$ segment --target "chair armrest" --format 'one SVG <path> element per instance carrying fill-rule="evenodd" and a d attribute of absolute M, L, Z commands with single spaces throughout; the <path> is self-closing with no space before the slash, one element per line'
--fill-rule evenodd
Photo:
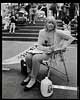
<path fill-rule="evenodd" d="M 66 49 L 68 48 L 61 49 L 63 48 L 61 48 L 54 50 L 55 55 L 56 54 L 66 52 Z"/>

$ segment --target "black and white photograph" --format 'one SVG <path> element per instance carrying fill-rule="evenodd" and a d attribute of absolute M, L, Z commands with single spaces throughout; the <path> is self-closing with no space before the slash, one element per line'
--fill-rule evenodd
<path fill-rule="evenodd" d="M 77 31 L 79 12 L 80 12 L 79 3 L 72 2 L 66 3 L 60 3 L 56 2 L 46 3 L 27 2 L 23 3 L 19 2 L 14 3 L 10 2 L 4 2 L 6 3 L 1 3 L 2 33 L 2 99 L 78 99 L 79 97 L 79 87 L 77 81 L 78 81 L 77 76 L 78 71 L 77 62 L 78 58 L 77 57 L 77 53 L 78 37 L 77 39 L 78 33 L 78 29 Z"/>

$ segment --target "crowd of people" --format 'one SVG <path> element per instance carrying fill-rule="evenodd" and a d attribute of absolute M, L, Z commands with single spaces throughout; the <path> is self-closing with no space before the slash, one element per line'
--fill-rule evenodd
<path fill-rule="evenodd" d="M 10 33 L 13 27 L 13 31 L 15 34 L 15 26 L 18 20 L 19 16 L 19 12 L 22 11 L 23 15 L 23 17 L 22 15 L 23 19 L 27 20 L 25 21 L 27 22 L 35 24 L 36 20 L 41 18 L 45 19 L 48 15 L 48 11 L 47 10 L 51 11 L 51 16 L 54 16 L 56 20 L 57 19 L 62 20 L 64 24 L 69 25 L 70 25 L 70 23 L 74 20 L 72 19 L 76 20 L 75 17 L 76 16 L 77 18 L 78 14 L 78 8 L 77 6 L 77 11 L 75 6 L 74 3 L 51 3 L 49 7 L 49 9 L 48 9 L 47 8 L 47 3 L 27 3 L 22 5 L 21 5 L 17 11 L 13 10 L 11 13 L 11 15 L 6 15 L 5 19 L 7 16 L 8 18 L 9 19 L 5 22 L 4 29 L 6 29 L 10 27 L 10 31 L 9 31 Z M 76 11 L 76 15 L 75 13 Z M 14 19 L 13 17 L 14 15 Z"/>
<path fill-rule="evenodd" d="M 46 14 L 43 10 L 42 12 L 42 9 L 45 10 L 45 7 L 42 6 L 44 6 L 46 5 L 41 6 L 40 4 L 39 6 L 35 3 L 26 3 L 28 4 L 24 6 L 24 5 L 20 7 L 17 11 L 13 10 L 12 10 L 10 14 L 6 14 L 5 18 L 3 19 L 2 20 L 4 25 L 5 23 L 4 28 L 4 29 L 8 29 L 9 27 L 10 32 L 9 30 L 10 34 L 12 29 L 14 30 L 11 32 L 15 33 L 15 26 L 19 20 L 19 18 L 20 14 L 23 20 L 25 19 L 26 21 L 25 20 L 26 24 L 28 21 L 29 25 L 31 23 L 35 24 L 35 20 L 36 21 L 39 16 L 40 18 L 40 16 L 44 18 L 48 16 L 46 16 L 47 14 L 47 7 L 46 10 Z"/>

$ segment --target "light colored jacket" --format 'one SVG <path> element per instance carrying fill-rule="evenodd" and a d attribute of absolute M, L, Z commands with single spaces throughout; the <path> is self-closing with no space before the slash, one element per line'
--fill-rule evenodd
<path fill-rule="evenodd" d="M 41 31 L 40 29 L 38 40 L 38 44 L 40 45 L 39 48 L 41 50 L 50 50 L 48 49 L 52 46 L 54 46 L 54 49 L 61 48 L 62 46 L 66 47 L 71 44 L 71 43 L 74 39 L 75 38 L 70 35 L 70 31 L 66 30 L 62 30 L 56 29 L 55 32 L 51 31 L 53 32 L 48 32 L 44 29 L 42 29 Z M 47 47 L 43 46 L 43 45 L 45 41 L 46 39 L 48 41 L 48 45 L 51 45 Z"/>

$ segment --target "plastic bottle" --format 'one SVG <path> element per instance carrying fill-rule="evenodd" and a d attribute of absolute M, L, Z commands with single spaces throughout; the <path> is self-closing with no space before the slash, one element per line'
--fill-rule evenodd
<path fill-rule="evenodd" d="M 49 77 L 44 77 L 46 78 L 41 81 L 41 88 L 40 86 L 42 96 L 47 97 L 51 96 L 53 94 L 52 81 L 47 78 Z"/>

